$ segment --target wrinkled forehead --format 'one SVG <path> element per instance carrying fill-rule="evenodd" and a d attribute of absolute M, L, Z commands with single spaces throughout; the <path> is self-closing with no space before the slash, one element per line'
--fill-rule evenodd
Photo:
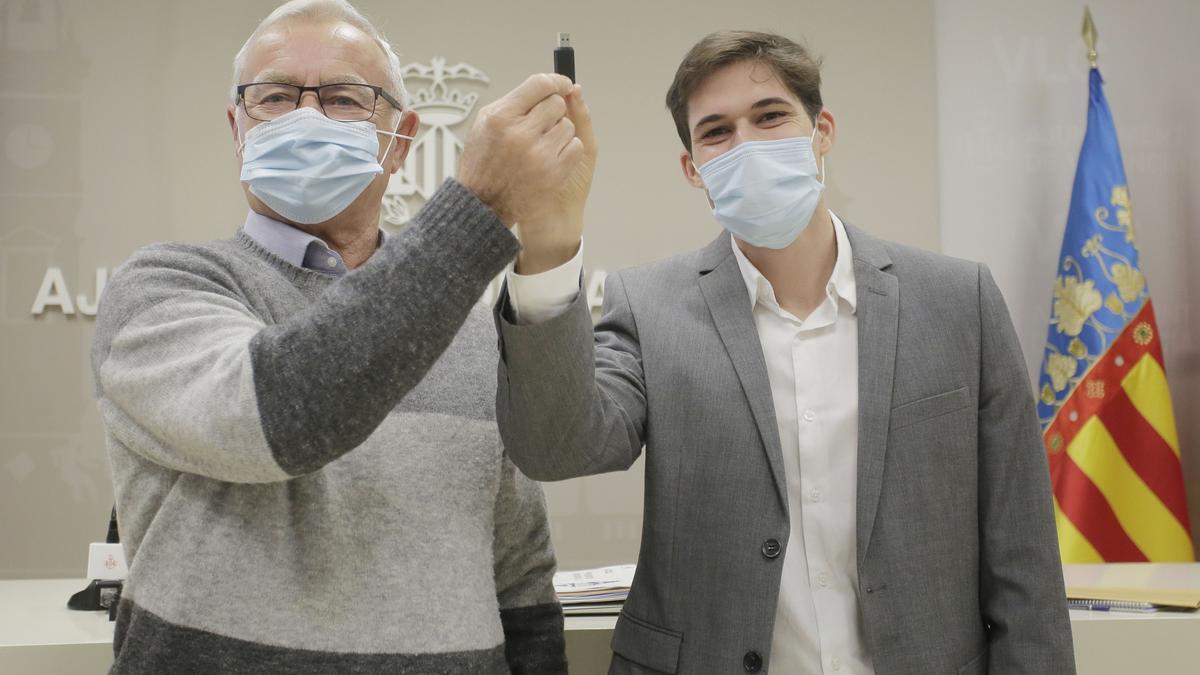
<path fill-rule="evenodd" d="M 383 86 L 388 85 L 388 70 L 387 59 L 382 49 L 372 37 L 355 26 L 339 21 L 310 21 L 296 19 L 275 24 L 258 36 L 249 46 L 241 77 L 242 82 L 268 81 L 283 82 L 301 85 L 313 85 L 337 81 L 354 81 Z"/>
<path fill-rule="evenodd" d="M 772 66 L 758 59 L 745 59 L 721 67 L 713 71 L 693 90 L 688 99 L 688 126 L 693 129 L 699 120 L 715 115 L 734 116 L 751 109 L 757 102 L 772 98 L 785 100 L 798 109 L 803 106 L 797 97 L 780 77 Z"/>

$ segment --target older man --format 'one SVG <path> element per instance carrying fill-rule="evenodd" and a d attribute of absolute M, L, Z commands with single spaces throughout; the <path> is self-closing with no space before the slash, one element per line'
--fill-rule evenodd
<path fill-rule="evenodd" d="M 246 223 L 232 238 L 202 245 L 161 244 L 136 252 L 114 277 L 99 313 L 93 356 L 98 401 L 104 420 L 130 574 L 118 611 L 114 672 L 358 672 L 449 673 L 564 672 L 562 617 L 551 584 L 554 563 L 541 491 L 507 461 L 493 419 L 495 341 L 487 312 L 475 306 L 484 288 L 519 252 L 513 222 L 534 233 L 569 215 L 587 184 L 593 153 L 580 93 L 565 78 L 537 74 L 481 112 L 467 143 L 457 180 L 449 180 L 402 233 L 385 238 L 377 223 L 388 176 L 401 167 L 419 119 L 407 108 L 397 57 L 375 28 L 343 0 L 298 0 L 279 7 L 255 30 L 235 59 L 235 97 L 227 112 L 249 207 Z"/>

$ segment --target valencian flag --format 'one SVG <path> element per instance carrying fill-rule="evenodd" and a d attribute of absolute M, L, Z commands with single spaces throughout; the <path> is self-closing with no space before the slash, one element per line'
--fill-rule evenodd
<path fill-rule="evenodd" d="M 1101 76 L 1094 63 L 1090 71 L 1088 125 L 1078 162 L 1053 297 L 1052 314 L 1039 382 L 1038 409 L 1050 467 L 1059 540 L 1063 562 L 1193 561 L 1194 557 L 1182 476 L 1179 445 L 1164 366 L 1161 339 L 1136 243 L 1130 196 L 1111 113 L 1103 92 Z"/>

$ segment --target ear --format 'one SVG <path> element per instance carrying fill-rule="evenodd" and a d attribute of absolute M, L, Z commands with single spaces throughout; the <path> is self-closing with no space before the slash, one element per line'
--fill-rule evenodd
<path fill-rule="evenodd" d="M 826 109 L 822 109 L 817 118 L 817 128 L 819 140 L 816 150 L 819 158 L 831 153 L 836 140 L 836 121 L 832 113 Z"/>
<path fill-rule="evenodd" d="M 236 158 L 241 159 L 241 140 L 237 122 L 237 105 L 230 104 L 227 108 L 227 118 L 230 128 L 234 145 L 234 153 Z"/>
<path fill-rule="evenodd" d="M 391 164 L 388 170 L 390 174 L 396 173 L 402 166 L 412 146 L 412 141 L 400 138 L 393 138 L 394 142 L 388 160 Z M 419 116 L 417 112 L 410 110 L 402 112 L 396 132 L 407 136 L 415 136 L 419 126 Z"/>
<path fill-rule="evenodd" d="M 704 184 L 695 167 L 690 153 L 686 151 L 680 152 L 680 162 L 682 171 L 686 181 L 695 188 L 701 189 L 705 189 Z"/>

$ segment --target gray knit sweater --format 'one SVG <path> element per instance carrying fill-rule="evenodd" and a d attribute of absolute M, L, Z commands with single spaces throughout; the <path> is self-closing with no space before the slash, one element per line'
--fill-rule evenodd
<path fill-rule="evenodd" d="M 461 186 L 449 180 L 408 228 L 388 240 L 363 267 L 339 279 L 284 263 L 245 234 L 204 245 L 164 244 L 141 249 L 115 274 L 102 299 L 93 351 L 98 403 L 105 424 L 120 523 L 131 571 L 118 612 L 114 673 L 325 672 L 454 673 L 565 672 L 563 621 L 552 587 L 554 563 L 542 493 L 505 458 L 494 420 L 495 335 L 489 312 L 475 304 L 487 283 L 512 259 L 519 245 L 494 214 Z"/>

